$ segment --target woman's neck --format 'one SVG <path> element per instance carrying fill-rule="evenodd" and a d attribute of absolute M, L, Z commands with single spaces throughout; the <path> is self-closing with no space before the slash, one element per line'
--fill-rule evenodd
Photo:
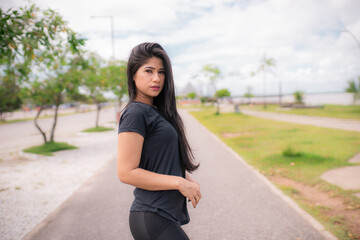
<path fill-rule="evenodd" d="M 137 96 L 134 100 L 135 101 L 140 102 L 153 106 L 153 98 L 144 97 L 140 95 L 141 96 Z"/>

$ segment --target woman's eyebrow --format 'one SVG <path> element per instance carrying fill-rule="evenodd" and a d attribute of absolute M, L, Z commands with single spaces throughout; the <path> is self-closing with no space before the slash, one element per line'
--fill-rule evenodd
<path fill-rule="evenodd" d="M 147 68 L 155 70 L 155 68 L 150 66 L 146 66 L 145 69 L 147 69 Z M 165 70 L 165 68 L 161 68 L 158 70 Z"/>

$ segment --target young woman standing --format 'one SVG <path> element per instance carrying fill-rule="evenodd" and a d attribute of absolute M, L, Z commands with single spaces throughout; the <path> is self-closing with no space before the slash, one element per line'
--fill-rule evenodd
<path fill-rule="evenodd" d="M 135 186 L 134 194 L 135 198 L 130 210 L 129 222 L 132 235 L 136 239 L 160 240 L 165 239 L 190 239 L 180 226 L 189 222 L 186 197 L 195 208 L 201 198 L 200 185 L 187 174 L 197 169 L 199 165 L 195 165 L 193 161 L 193 155 L 186 138 L 183 123 L 177 111 L 176 106 L 173 75 L 170 60 L 163 48 L 158 43 L 142 43 L 133 48 L 128 61 L 127 73 L 128 81 L 128 88 L 130 100 L 122 114 L 119 124 L 118 137 L 117 172 L 121 182 Z"/>

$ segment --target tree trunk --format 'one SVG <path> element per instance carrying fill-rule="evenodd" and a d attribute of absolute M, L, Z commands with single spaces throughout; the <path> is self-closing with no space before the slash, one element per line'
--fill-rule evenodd
<path fill-rule="evenodd" d="M 118 101 L 119 107 L 119 111 L 121 111 L 122 101 L 122 97 L 119 97 Z"/>
<path fill-rule="evenodd" d="M 44 141 L 44 143 L 47 143 L 46 133 L 43 131 L 42 130 L 38 124 L 37 122 L 38 118 L 40 115 L 43 109 L 43 106 L 41 106 L 38 111 L 36 116 L 34 120 L 34 123 L 37 129 L 39 130 L 43 137 Z"/>
<path fill-rule="evenodd" d="M 267 108 L 266 97 L 265 82 L 265 73 L 263 69 L 263 95 L 264 93 L 263 100 L 263 108 L 266 109 Z"/>
<path fill-rule="evenodd" d="M 55 128 L 57 123 L 58 111 L 59 105 L 56 105 L 53 124 L 51 131 L 51 135 L 50 140 L 52 143 L 54 140 L 54 136 Z"/>
<path fill-rule="evenodd" d="M 119 97 L 118 100 L 118 106 L 115 107 L 116 121 L 119 122 L 120 120 L 120 115 L 122 108 L 121 110 L 122 104 L 122 97 Z"/>
<path fill-rule="evenodd" d="M 280 108 L 282 104 L 282 93 L 281 84 L 281 80 L 279 77 L 279 104 Z"/>
<path fill-rule="evenodd" d="M 220 113 L 220 106 L 218 105 L 220 105 L 218 97 L 216 97 L 217 106 L 217 110 L 216 114 L 219 115 Z"/>
<path fill-rule="evenodd" d="M 101 107 L 101 103 L 97 103 L 97 108 L 96 123 L 96 129 L 98 126 L 99 118 Z"/>

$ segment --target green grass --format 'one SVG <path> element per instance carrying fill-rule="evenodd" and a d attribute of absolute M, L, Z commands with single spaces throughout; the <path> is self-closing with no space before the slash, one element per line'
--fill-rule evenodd
<path fill-rule="evenodd" d="M 266 176 L 278 176 L 285 177 L 312 186 L 316 185 L 325 192 L 333 192 L 335 196 L 343 198 L 346 203 L 350 205 L 355 205 L 360 204 L 360 199 L 353 196 L 354 191 L 344 190 L 321 179 L 320 175 L 328 170 L 344 166 L 357 165 L 349 162 L 347 160 L 360 151 L 360 133 L 312 126 L 289 123 L 263 119 L 241 114 L 229 113 L 218 115 L 214 115 L 216 108 L 191 112 L 197 119 L 248 162 Z M 316 206 L 308 206 L 298 195 L 297 190 L 290 187 L 278 186 L 282 191 L 293 198 L 306 210 L 321 222 L 337 236 L 341 237 L 345 236 L 343 226 L 337 225 L 333 227 L 329 218 L 321 214 L 320 209 Z"/>
<path fill-rule="evenodd" d="M 222 114 L 218 116 L 214 115 L 215 109 L 208 109 L 208 110 L 192 112 L 195 117 L 250 163 L 266 174 L 271 175 L 275 169 L 281 169 L 282 175 L 293 179 L 297 181 L 304 181 L 308 184 L 315 184 L 319 182 L 319 176 L 325 171 L 336 167 L 354 165 L 346 161 L 359 151 L 360 153 L 360 133 L 324 128 L 310 126 L 262 119 L 240 114 L 230 113 Z M 242 133 L 230 138 L 225 136 L 226 133 Z M 295 166 L 290 164 L 295 162 Z"/>
<path fill-rule="evenodd" d="M 109 128 L 100 126 L 98 127 L 96 127 L 83 130 L 82 132 L 100 132 L 109 131 L 113 130 L 113 128 Z"/>
<path fill-rule="evenodd" d="M 48 156 L 52 156 L 53 154 L 51 153 L 58 151 L 74 149 L 77 149 L 77 147 L 63 142 L 49 142 L 42 145 L 32 147 L 22 150 L 25 152 L 30 153 L 43 155 Z"/>
<path fill-rule="evenodd" d="M 292 114 L 312 116 L 328 117 L 332 117 L 348 119 L 353 119 L 360 120 L 360 105 L 342 106 L 344 105 L 323 105 L 323 108 L 305 109 L 283 109 L 276 105 L 267 105 L 267 109 L 263 109 L 263 105 L 254 105 L 252 106 L 241 106 L 240 108 L 259 111 L 263 111 L 272 112 Z"/>

